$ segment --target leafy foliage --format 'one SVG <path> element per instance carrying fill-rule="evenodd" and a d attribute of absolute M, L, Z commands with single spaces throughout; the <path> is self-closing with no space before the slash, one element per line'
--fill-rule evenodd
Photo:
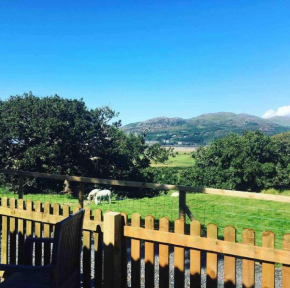
<path fill-rule="evenodd" d="M 186 169 L 181 176 L 181 182 L 188 185 L 195 186 L 213 187 L 225 189 L 259 191 L 262 189 L 272 188 L 284 189 L 290 186 L 289 142 L 270 138 L 261 132 L 258 131 L 254 132 L 247 132 L 241 136 L 233 134 L 218 140 L 207 148 L 200 148 L 192 155 L 195 159 L 195 167 L 191 169 Z"/>
<path fill-rule="evenodd" d="M 62 98 L 56 95 L 42 98 L 36 97 L 31 93 L 27 93 L 21 96 L 12 96 L 6 101 L 0 101 L 0 145 L 1 169 L 25 170 L 41 172 L 74 175 L 84 175 L 93 177 L 138 180 L 144 179 L 140 170 L 149 167 L 151 160 L 157 157 L 167 160 L 169 154 L 158 145 L 148 153 L 143 137 L 139 136 L 127 135 L 119 129 L 121 122 L 112 122 L 117 113 L 108 107 L 104 107 L 92 110 L 87 108 L 83 100 L 72 100 Z M 40 188 L 33 181 L 30 186 Z"/>

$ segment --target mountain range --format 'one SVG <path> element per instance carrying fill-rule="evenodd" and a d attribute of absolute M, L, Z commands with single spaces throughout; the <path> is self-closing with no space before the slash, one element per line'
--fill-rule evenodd
<path fill-rule="evenodd" d="M 126 133 L 143 134 L 146 129 L 146 141 L 150 143 L 159 142 L 157 143 L 168 145 L 192 145 L 196 146 L 209 144 L 214 140 L 222 137 L 231 133 L 241 134 L 249 130 L 254 131 L 259 130 L 270 136 L 285 132 L 290 131 L 290 117 L 279 116 L 268 119 L 264 119 L 259 117 L 247 114 L 237 114 L 229 112 L 221 112 L 215 113 L 204 114 L 190 119 L 176 118 L 160 117 L 151 119 L 141 122 L 132 123 L 121 127 Z"/>

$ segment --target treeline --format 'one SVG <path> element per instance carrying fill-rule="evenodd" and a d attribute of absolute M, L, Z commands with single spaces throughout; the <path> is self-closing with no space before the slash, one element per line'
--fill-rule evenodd
<path fill-rule="evenodd" d="M 201 147 L 192 155 L 195 160 L 195 165 L 191 168 L 151 168 L 146 170 L 146 174 L 154 175 L 154 180 L 158 182 L 185 185 L 217 188 L 224 189 L 248 191 L 261 191 L 262 189 L 275 188 L 281 190 L 290 189 L 290 133 L 285 133 L 272 137 L 267 136 L 259 131 L 254 132 L 247 132 L 240 136 L 233 134 L 215 141 L 207 148 Z"/>
<path fill-rule="evenodd" d="M 12 96 L 6 100 L 0 100 L 0 169 L 22 170 L 69 175 L 85 175 L 89 177 L 142 181 L 146 181 L 142 171 L 150 165 L 151 161 L 166 161 L 172 151 L 163 149 L 158 144 L 148 147 L 143 136 L 127 135 L 120 129 L 121 121 L 113 121 L 118 114 L 107 106 L 95 109 L 88 109 L 83 100 L 64 99 L 56 95 L 41 98 L 35 96 L 30 92 L 23 95 Z M 27 179 L 24 186 L 26 192 L 64 191 L 63 183 L 55 181 Z M 15 189 L 16 181 L 1 175 L 0 181 L 4 184 L 13 183 L 11 189 Z M 65 191 L 74 190 L 73 186 Z"/>
<path fill-rule="evenodd" d="M 165 162 L 173 152 L 162 148 L 157 144 L 150 146 L 146 145 L 144 135 L 135 136 L 131 134 L 127 135 L 120 129 L 121 121 L 113 121 L 118 114 L 107 106 L 95 109 L 88 109 L 83 100 L 64 99 L 56 95 L 41 98 L 34 96 L 31 92 L 20 96 L 12 96 L 6 100 L 0 100 L 0 169 L 25 170 L 46 173 L 73 175 L 83 175 L 91 177 L 150 182 L 198 186 L 249 191 L 259 191 L 266 188 L 290 189 L 290 133 L 269 137 L 261 132 L 247 132 L 241 136 L 233 134 L 215 141 L 207 148 L 199 148 L 193 155 L 196 164 L 191 168 L 150 168 L 150 162 Z M 26 179 L 24 188 L 26 192 L 64 191 L 64 187 L 62 182 L 44 180 Z M 18 180 L 0 175 L 0 185 L 6 185 L 11 182 L 13 190 L 17 189 Z M 150 190 L 146 191 L 141 190 L 139 195 L 153 195 L 158 192 Z M 65 191 L 75 190 L 73 186 Z"/>

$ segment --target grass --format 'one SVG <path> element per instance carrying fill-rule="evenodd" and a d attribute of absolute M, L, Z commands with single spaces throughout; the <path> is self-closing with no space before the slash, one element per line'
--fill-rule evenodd
<path fill-rule="evenodd" d="M 169 157 L 169 160 L 164 163 L 153 163 L 152 162 L 151 167 L 190 167 L 194 165 L 194 160 L 191 155 L 191 153 L 181 153 L 181 152 L 174 157 Z"/>
<path fill-rule="evenodd" d="M 246 228 L 252 228 L 256 233 L 256 244 L 261 246 L 262 233 L 265 231 L 273 231 L 276 235 L 276 246 L 281 248 L 283 235 L 290 232 L 290 203 L 283 203 L 271 201 L 258 200 L 214 195 L 198 194 L 191 193 L 187 195 L 187 204 L 191 211 L 198 221 L 200 221 L 204 228 L 210 223 L 216 224 L 219 228 L 219 238 L 223 238 L 224 228 L 229 225 L 234 226 L 237 230 L 237 240 L 241 243 L 242 231 Z M 99 208 L 105 212 L 110 210 L 114 211 L 125 212 L 130 216 L 134 213 L 140 213 L 143 219 L 147 215 L 152 215 L 157 219 L 164 217 L 168 217 L 171 222 L 171 226 L 173 226 L 173 221 L 178 218 L 178 198 L 170 197 L 170 195 L 164 195 L 151 198 L 145 198 L 136 200 L 130 199 L 119 201 L 113 201 L 111 205 L 104 202 L 100 205 L 91 204 L 87 206 L 93 209 Z"/>
<path fill-rule="evenodd" d="M 78 199 L 75 198 L 71 196 L 66 195 L 52 194 L 42 194 L 38 193 L 40 194 L 25 194 L 23 198 L 26 202 L 28 200 L 37 201 L 41 201 L 42 203 L 49 202 L 52 204 L 57 203 L 62 205 L 65 204 L 74 205 L 78 205 Z M 0 197 L 14 198 L 18 199 L 18 195 L 9 191 L 8 190 L 4 188 L 0 188 Z"/>
<path fill-rule="evenodd" d="M 250 228 L 256 232 L 256 244 L 261 246 L 262 232 L 267 230 L 275 232 L 276 238 L 276 247 L 281 248 L 283 235 L 290 232 L 290 203 L 285 203 L 270 201 L 259 200 L 213 195 L 188 193 L 186 199 L 187 205 L 197 220 L 202 224 L 204 229 L 210 223 L 216 224 L 219 228 L 219 238 L 223 239 L 224 228 L 229 225 L 234 226 L 237 230 L 237 241 L 241 243 L 241 237 L 243 229 Z M 111 205 L 104 201 L 100 206 L 93 203 L 87 203 L 86 207 L 93 209 L 102 209 L 103 213 L 107 211 L 115 211 L 127 213 L 130 220 L 132 213 L 140 213 L 143 219 L 148 215 L 152 215 L 157 219 L 164 217 L 168 217 L 171 222 L 171 227 L 173 227 L 174 220 L 178 219 L 178 199 L 169 195 L 162 195 L 151 198 L 133 199 L 127 199 L 121 200 L 113 199 Z M 24 195 L 24 200 L 28 200 L 64 204 L 69 204 L 73 206 L 78 205 L 78 200 L 65 195 L 33 194 Z M 0 197 L 17 198 L 17 195 L 0 188 Z M 267 190 L 266 193 L 277 193 L 277 190 Z M 281 195 L 290 195 L 290 191 L 284 191 Z M 190 220 L 187 219 L 187 225 Z"/>

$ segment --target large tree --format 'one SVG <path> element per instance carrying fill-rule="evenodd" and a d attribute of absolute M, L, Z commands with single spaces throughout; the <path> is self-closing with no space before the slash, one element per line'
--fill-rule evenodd
<path fill-rule="evenodd" d="M 241 136 L 234 134 L 228 136 L 220 139 L 211 144 L 209 148 L 200 148 L 193 155 L 195 161 L 195 165 L 193 169 L 189 169 L 183 173 L 181 179 L 186 184 L 197 186 L 223 188 L 223 189 L 242 190 L 258 191 L 265 188 L 275 188 L 284 189 L 289 188 L 290 181 L 289 146 L 287 151 L 287 142 L 272 139 L 261 132 L 258 131 L 254 132 L 247 132 Z"/>
<path fill-rule="evenodd" d="M 39 98 L 30 93 L 26 93 L 21 96 L 11 96 L 8 100 L 0 101 L 0 165 L 2 169 L 11 169 L 74 175 L 83 175 L 97 177 L 124 179 L 142 179 L 141 170 L 149 166 L 150 160 L 158 155 L 160 147 L 152 153 L 145 144 L 142 136 L 125 135 L 120 128 L 121 122 L 112 122 L 117 113 L 107 107 L 95 109 L 88 109 L 82 100 L 65 99 L 56 95 L 47 97 Z"/>

